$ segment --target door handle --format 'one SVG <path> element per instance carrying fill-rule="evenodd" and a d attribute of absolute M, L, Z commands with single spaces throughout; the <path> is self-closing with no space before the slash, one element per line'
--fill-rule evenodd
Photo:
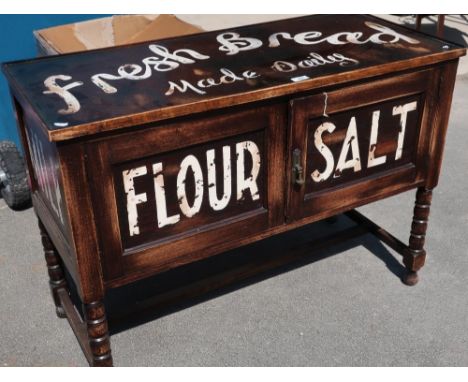
<path fill-rule="evenodd" d="M 292 178 L 293 184 L 300 186 L 304 185 L 305 181 L 304 176 L 304 170 L 302 166 L 301 165 L 301 150 L 297 148 L 293 151 L 292 156 L 292 162 L 293 166 L 292 168 L 293 174 Z"/>

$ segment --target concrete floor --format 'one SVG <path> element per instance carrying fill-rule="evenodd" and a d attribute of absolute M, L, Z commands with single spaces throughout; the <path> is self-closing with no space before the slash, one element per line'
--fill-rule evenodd
<path fill-rule="evenodd" d="M 321 260 L 281 269 L 276 276 L 257 279 L 255 283 L 244 283 L 211 296 L 203 301 L 195 301 L 165 313 L 156 319 L 115 334 L 111 339 L 115 364 L 122 366 L 468 366 L 468 206 L 465 199 L 468 186 L 468 131 L 466 124 L 468 117 L 468 76 L 458 76 L 440 184 L 435 190 L 427 241 L 428 260 L 421 273 L 421 282 L 415 287 L 404 286 L 399 279 L 402 269 L 397 256 L 370 236 L 364 236 L 324 252 Z M 46 271 L 36 222 L 32 209 L 12 213 L 0 199 L 0 364 L 4 366 L 85 366 L 86 362 L 67 322 L 56 318 L 48 287 Z M 407 241 L 415 193 L 409 192 L 365 207 L 361 210 L 397 236 Z M 304 240 L 308 232 L 304 230 L 288 234 L 272 242 L 260 243 L 243 251 L 268 251 L 292 241 Z"/>

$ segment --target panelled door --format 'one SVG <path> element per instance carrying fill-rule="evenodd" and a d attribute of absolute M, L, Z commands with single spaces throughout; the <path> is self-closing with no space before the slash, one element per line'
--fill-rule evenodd
<path fill-rule="evenodd" d="M 428 92 L 434 79 L 431 69 L 317 94 L 294 100 L 290 104 L 290 130 L 288 196 L 286 215 L 289 220 L 297 220 L 311 218 L 317 219 L 338 213 L 415 186 L 424 179 L 426 166 L 424 156 L 430 137 L 430 130 L 427 118 L 426 107 L 432 98 Z"/>
<path fill-rule="evenodd" d="M 89 147 L 89 169 L 95 196 L 94 202 L 102 251 L 103 269 L 106 280 L 138 278 L 141 274 L 167 269 L 233 246 L 240 240 L 259 233 L 284 222 L 284 195 L 286 108 L 282 105 L 262 107 L 234 112 L 213 113 L 209 116 L 147 127 L 114 138 L 96 142 Z"/>

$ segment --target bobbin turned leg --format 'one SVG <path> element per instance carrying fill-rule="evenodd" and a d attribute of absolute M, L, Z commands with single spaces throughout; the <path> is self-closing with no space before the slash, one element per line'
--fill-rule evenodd
<path fill-rule="evenodd" d="M 110 345 L 110 340 L 107 321 L 105 313 L 105 308 L 102 301 L 97 301 L 83 305 L 84 318 L 87 330 L 89 346 L 91 352 L 92 360 L 91 366 L 113 366 L 113 362 Z"/>
<path fill-rule="evenodd" d="M 49 277 L 49 283 L 51 292 L 56 308 L 56 313 L 59 318 L 65 318 L 66 315 L 61 303 L 58 293 L 58 289 L 67 289 L 67 284 L 64 275 L 61 260 L 44 226 L 40 220 L 38 220 L 39 226 L 45 258 L 47 265 Z"/>
<path fill-rule="evenodd" d="M 408 249 L 404 256 L 403 261 L 408 271 L 406 275 L 403 278 L 403 282 L 407 285 L 414 286 L 419 280 L 417 271 L 425 264 L 426 252 L 424 249 L 425 238 L 430 210 L 430 208 L 432 197 L 432 190 L 422 187 L 417 189 L 415 204 Z"/>

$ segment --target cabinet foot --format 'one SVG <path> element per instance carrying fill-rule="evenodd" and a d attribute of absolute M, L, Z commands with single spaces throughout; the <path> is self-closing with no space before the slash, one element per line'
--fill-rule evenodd
<path fill-rule="evenodd" d="M 57 317 L 62 318 L 67 318 L 67 316 L 64 309 L 62 308 L 64 307 L 56 307 L 56 313 Z"/>
<path fill-rule="evenodd" d="M 105 308 L 102 301 L 97 301 L 83 305 L 84 315 L 88 337 L 89 348 L 91 353 L 90 365 L 98 367 L 109 366 L 113 366 L 113 362 L 110 345 L 110 339 L 108 329 L 108 325 L 105 313 Z"/>
<path fill-rule="evenodd" d="M 418 273 L 414 271 L 409 271 L 405 273 L 406 274 L 402 277 L 402 281 L 405 285 L 412 286 L 416 285 L 418 283 L 419 279 Z"/>
<path fill-rule="evenodd" d="M 404 255 L 403 261 L 408 271 L 408 274 L 404 276 L 403 281 L 406 285 L 415 285 L 418 281 L 418 277 L 417 273 L 423 266 L 425 262 L 426 254 L 424 247 L 432 197 L 432 190 L 422 187 L 417 190 L 410 236 L 409 243 Z"/>

